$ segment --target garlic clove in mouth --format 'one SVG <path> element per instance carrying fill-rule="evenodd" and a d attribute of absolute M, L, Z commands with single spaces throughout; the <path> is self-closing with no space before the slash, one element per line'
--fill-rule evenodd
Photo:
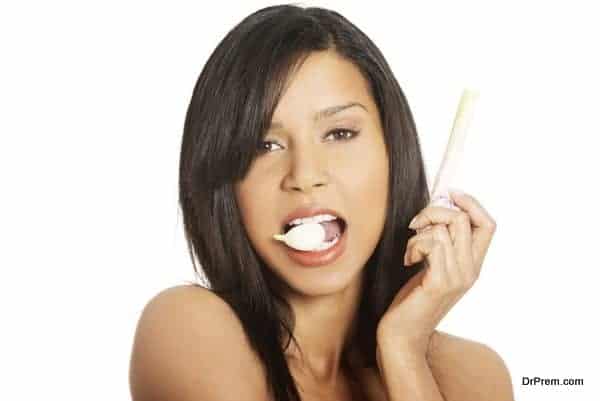
<path fill-rule="evenodd" d="M 282 235 L 276 233 L 273 237 L 274 239 L 285 242 L 289 246 L 295 249 L 305 251 L 310 251 L 318 249 L 321 244 L 325 241 L 326 232 L 323 226 L 318 223 L 306 223 L 295 226 L 286 233 Z"/>

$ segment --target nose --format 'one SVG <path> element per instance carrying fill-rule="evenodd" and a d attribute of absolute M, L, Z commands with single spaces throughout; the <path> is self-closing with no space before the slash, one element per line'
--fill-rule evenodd
<path fill-rule="evenodd" d="M 283 186 L 286 191 L 293 191 L 310 192 L 314 188 L 324 186 L 329 182 L 328 173 L 326 172 L 327 164 L 323 153 L 314 148 L 308 149 L 304 148 L 303 150 L 297 149 L 293 153 L 290 160 L 290 166 L 289 171 L 286 175 L 283 182 Z"/>

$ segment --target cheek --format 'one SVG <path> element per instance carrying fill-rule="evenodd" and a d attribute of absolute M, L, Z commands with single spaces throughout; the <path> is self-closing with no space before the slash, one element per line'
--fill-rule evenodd
<path fill-rule="evenodd" d="M 267 205 L 273 205 L 273 200 L 269 195 L 273 192 L 266 189 L 266 185 L 260 180 L 249 179 L 242 182 L 236 191 L 238 205 L 243 223 L 248 233 L 251 238 L 257 238 L 261 236 L 261 227 L 269 226 L 265 224 L 273 214 L 272 210 Z"/>
<path fill-rule="evenodd" d="M 356 198 L 375 200 L 372 198 L 386 197 L 387 192 L 389 172 L 387 156 L 385 149 L 381 144 L 374 144 L 372 143 L 361 147 L 361 149 L 348 157 L 343 164 L 344 165 L 343 174 L 346 185 Z"/>
<path fill-rule="evenodd" d="M 361 232 L 355 234 L 362 237 L 361 246 L 372 247 L 378 239 L 384 224 L 387 208 L 389 177 L 389 171 L 387 155 L 385 147 L 371 145 L 372 151 L 366 151 L 367 147 L 363 147 L 360 159 L 357 154 L 354 162 L 345 164 L 344 179 L 345 196 L 348 201 L 349 214 L 353 216 L 358 226 L 362 227 Z"/>

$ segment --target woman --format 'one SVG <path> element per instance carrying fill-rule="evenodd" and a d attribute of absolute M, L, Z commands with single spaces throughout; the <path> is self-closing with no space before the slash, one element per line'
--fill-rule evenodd
<path fill-rule="evenodd" d="M 196 84 L 186 118 L 180 162 L 180 200 L 192 263 L 196 255 L 212 287 L 180 286 L 163 291 L 148 303 L 138 324 L 131 363 L 131 388 L 134 400 L 439 400 L 512 400 L 510 375 L 501 359 L 490 347 L 434 330 L 438 322 L 476 280 L 496 225 L 476 199 L 466 194 L 451 195 L 459 210 L 431 205 L 417 133 L 406 99 L 382 54 L 366 35 L 335 11 L 284 5 L 262 9 L 244 19 L 224 38 L 209 59 Z M 308 217 L 334 220 L 322 223 L 336 243 L 324 251 L 296 251 L 272 237 L 291 228 L 289 224 Z"/>

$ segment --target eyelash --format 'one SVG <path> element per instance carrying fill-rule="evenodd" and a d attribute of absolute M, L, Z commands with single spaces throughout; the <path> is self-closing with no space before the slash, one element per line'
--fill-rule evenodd
<path fill-rule="evenodd" d="M 338 128 L 330 131 L 324 136 L 327 137 L 332 134 L 341 133 L 348 133 L 352 134 L 348 137 L 344 137 L 343 139 L 340 139 L 340 141 L 348 141 L 353 139 L 358 135 L 360 131 L 358 130 L 348 129 L 342 128 Z M 272 141 L 262 141 L 259 146 L 259 153 L 266 153 L 270 152 L 262 147 L 266 144 L 275 143 L 277 142 Z"/>

